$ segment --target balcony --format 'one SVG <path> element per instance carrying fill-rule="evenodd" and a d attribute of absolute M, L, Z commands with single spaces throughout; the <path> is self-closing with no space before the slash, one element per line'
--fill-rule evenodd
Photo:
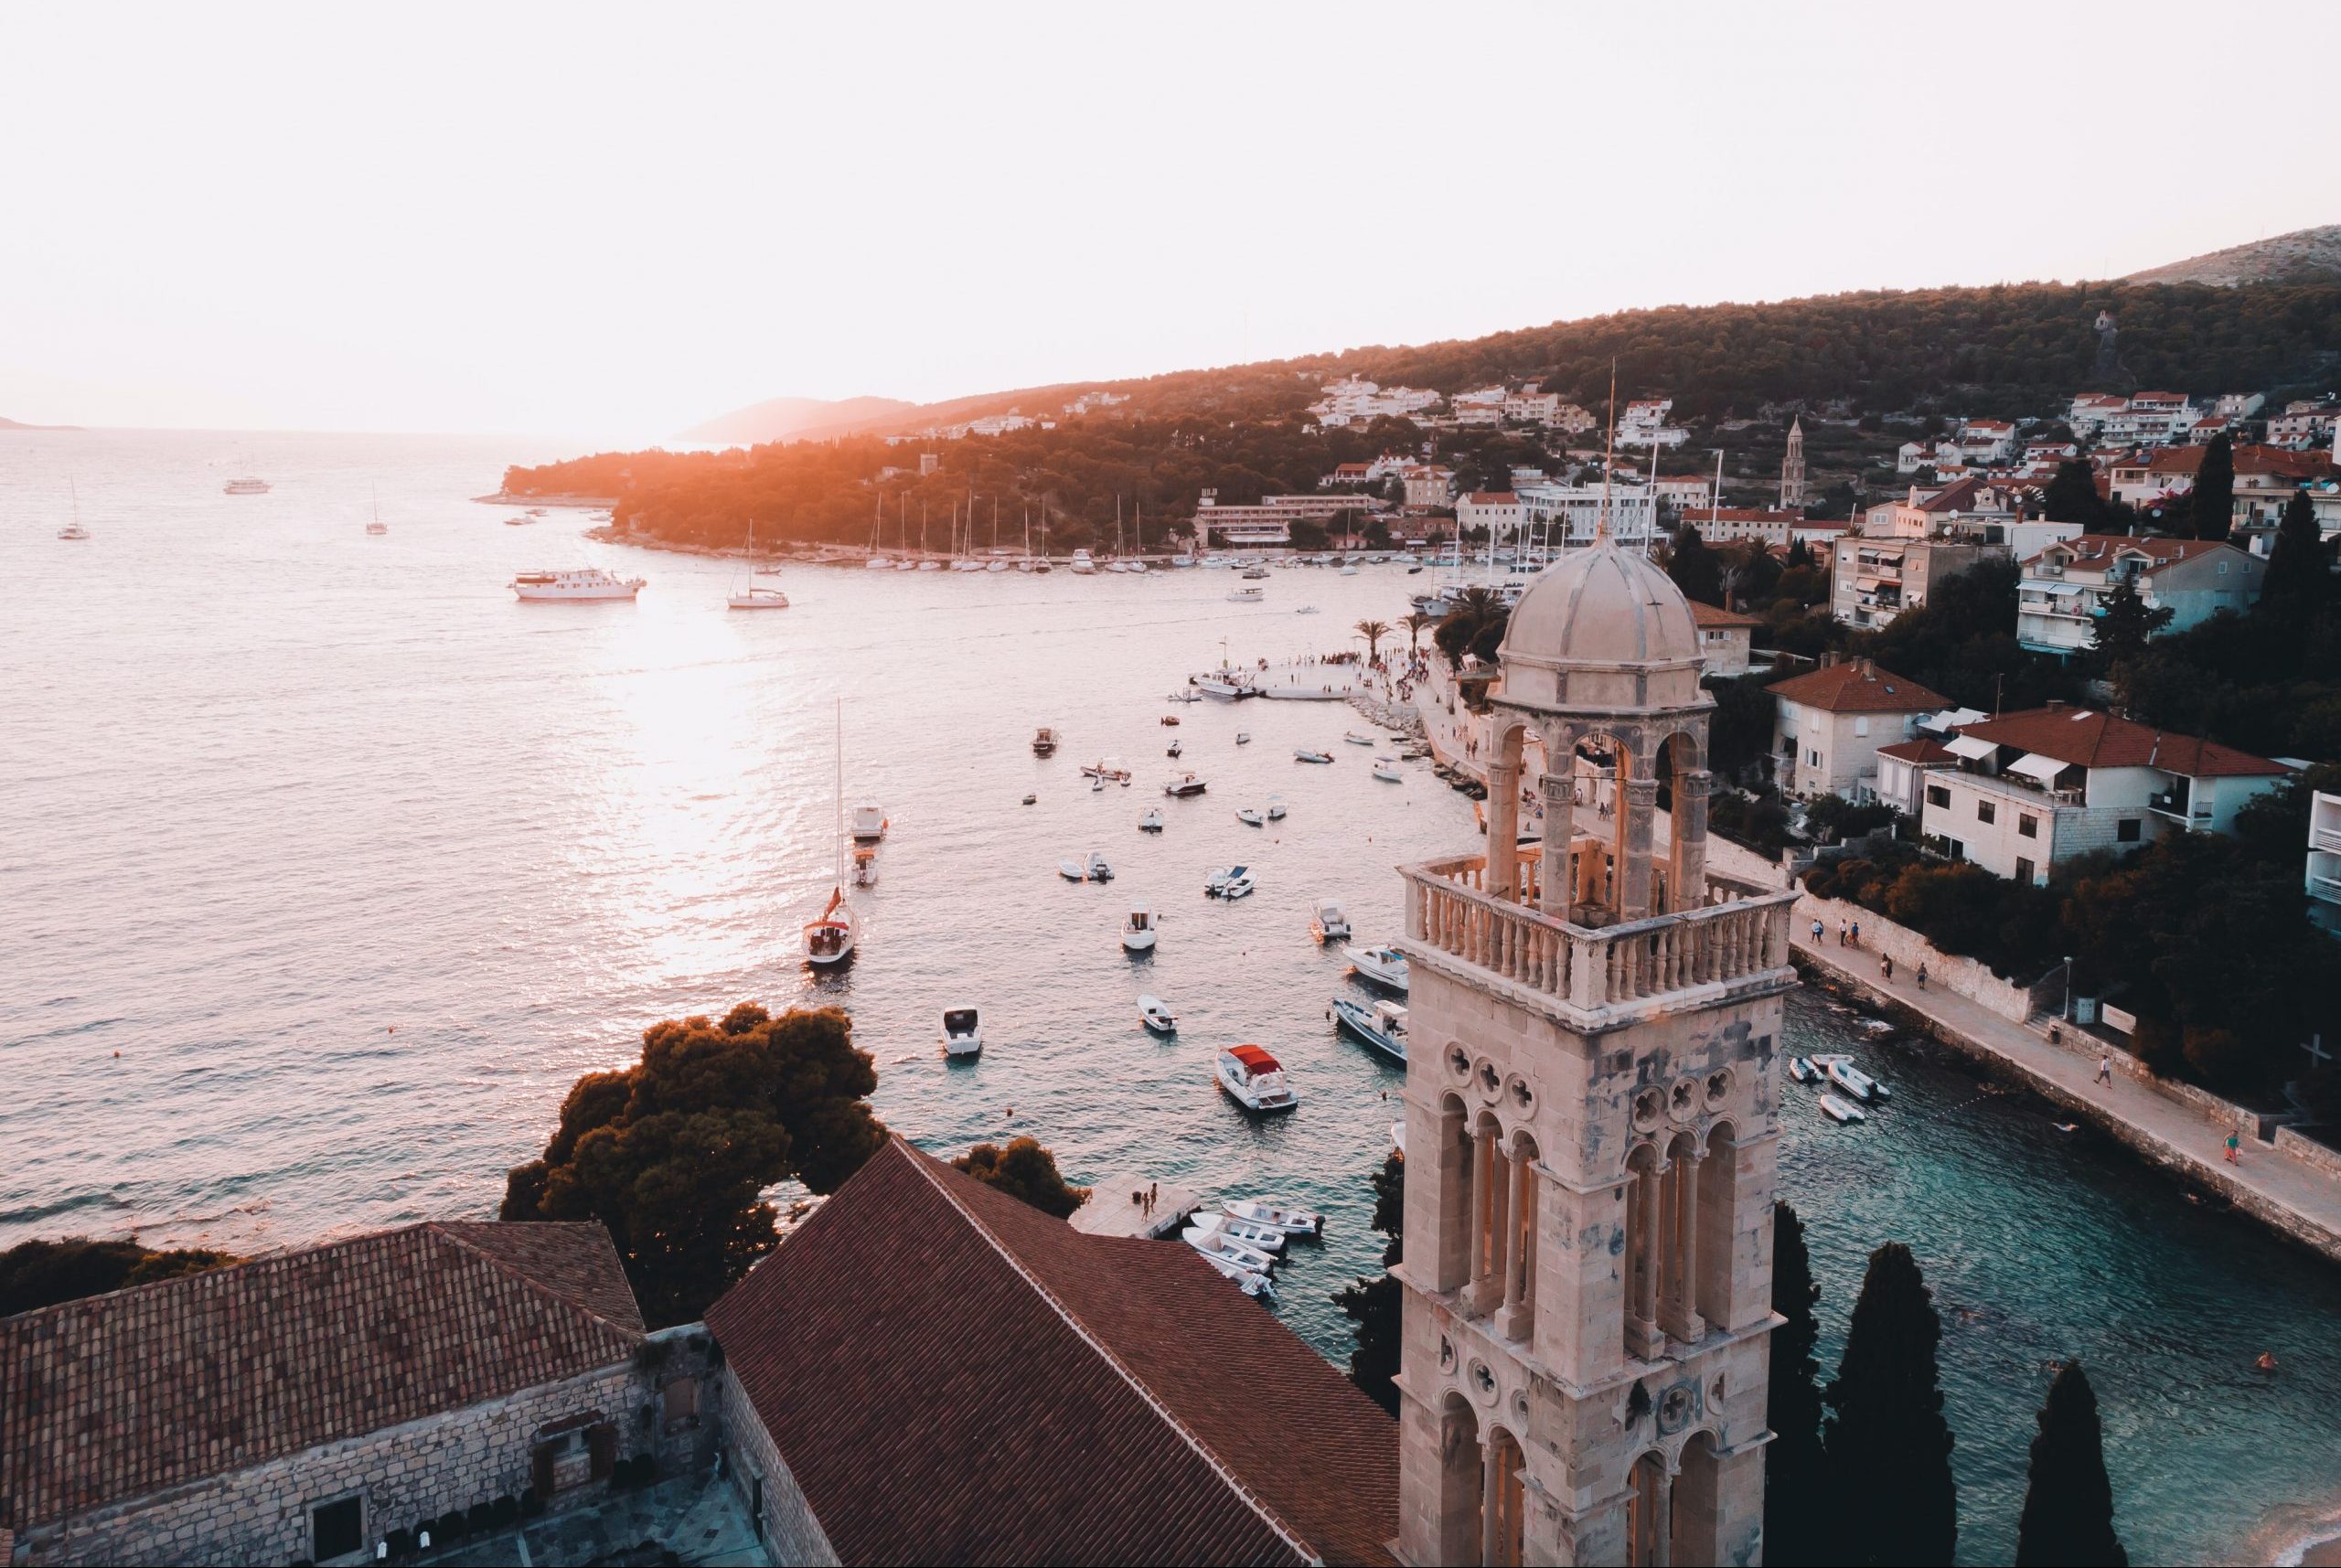
<path fill-rule="evenodd" d="M 2328 827 L 2317 826 L 2312 827 L 2310 842 L 2312 848 L 2327 852 L 2341 853 L 2341 827 Z"/>
<path fill-rule="evenodd" d="M 2149 796 L 2146 807 L 2152 812 L 2191 827 L 2208 827 L 2214 814 L 2209 805 L 2190 802 L 2190 793 L 2186 787 L 2174 787 Z"/>
<path fill-rule="evenodd" d="M 1741 983 L 1786 983 L 1790 912 L 1796 894 L 1708 876 L 1709 903 L 1700 908 L 1619 925 L 1595 927 L 1566 921 L 1485 891 L 1485 857 L 1467 855 L 1403 868 L 1407 885 L 1406 934 L 1412 943 L 1460 961 L 1493 978 L 1537 994 L 1582 1027 L 1612 1025 Z M 1522 898 L 1534 901 L 1539 852 L 1533 845 L 1521 858 Z"/>
<path fill-rule="evenodd" d="M 2306 880 L 2306 890 L 2310 897 L 2321 901 L 2341 904 L 2341 876 L 2331 876 L 2311 873 Z"/>

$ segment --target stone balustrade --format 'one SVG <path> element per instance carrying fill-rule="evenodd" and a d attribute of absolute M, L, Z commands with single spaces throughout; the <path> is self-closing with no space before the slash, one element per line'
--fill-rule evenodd
<path fill-rule="evenodd" d="M 1499 898 L 1487 891 L 1484 856 L 1437 859 L 1403 869 L 1408 886 L 1407 937 L 1481 968 L 1509 982 L 1590 1010 L 1665 997 L 1673 993 L 1743 979 L 1787 965 L 1793 893 L 1710 878 L 1708 904 L 1614 927 L 1587 927 L 1559 919 L 1523 902 Z M 1523 856 L 1520 881 L 1532 891 L 1535 881 L 1534 850 Z"/>

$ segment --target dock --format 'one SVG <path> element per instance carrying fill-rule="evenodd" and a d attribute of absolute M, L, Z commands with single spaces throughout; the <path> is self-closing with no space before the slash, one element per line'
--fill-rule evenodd
<path fill-rule="evenodd" d="M 1090 1199 L 1071 1215 L 1072 1227 L 1086 1234 L 1155 1239 L 1175 1234 L 1202 1205 L 1201 1197 L 1191 1189 L 1134 1175 L 1116 1175 L 1097 1181 L 1092 1187 Z M 1157 1196 L 1150 1211 L 1141 1200 L 1149 1186 Z"/>

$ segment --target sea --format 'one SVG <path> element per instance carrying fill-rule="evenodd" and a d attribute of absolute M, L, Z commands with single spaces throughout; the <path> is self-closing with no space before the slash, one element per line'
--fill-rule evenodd
<path fill-rule="evenodd" d="M 648 1025 L 739 1003 L 843 1006 L 881 1074 L 875 1105 L 886 1123 L 937 1155 L 1029 1133 L 1079 1182 L 1132 1172 L 1216 1195 L 1282 1195 L 1329 1214 L 1323 1244 L 1296 1247 L 1274 1311 L 1320 1353 L 1345 1363 L 1350 1338 L 1331 1294 L 1379 1265 L 1368 1179 L 1387 1154 L 1401 1077 L 1328 1022 L 1332 997 L 1363 994 L 1309 929 L 1314 900 L 1338 899 L 1368 943 L 1400 933 L 1399 863 L 1469 846 L 1472 808 L 1416 763 L 1385 784 L 1343 732 L 1374 728 L 1342 704 L 1166 702 L 1192 670 L 1355 650 L 1360 620 L 1396 621 L 1425 581 L 1396 566 L 1277 571 L 1260 605 L 1232 603 L 1222 571 L 1081 577 L 790 568 L 785 613 L 726 613 L 737 562 L 590 541 L 582 512 L 508 527 L 518 507 L 477 503 L 510 464 L 574 454 L 573 445 L 509 439 L 90 431 L 0 432 L 0 1245 L 70 1233 L 260 1250 L 424 1218 L 493 1215 L 508 1168 L 538 1153 L 575 1077 L 632 1060 Z M 1853 1129 L 1825 1123 L 1808 1092 L 1788 1089 L 1780 1182 L 1812 1232 L 1828 1374 L 1872 1247 L 1906 1241 L 1935 1291 L 1962 1513 L 1961 1562 L 2009 1560 L 2036 1411 L 2059 1359 L 2082 1357 L 2101 1400 L 2120 1526 L 2134 1561 L 2268 1561 L 2341 1511 L 2341 1271 L 2215 1206 L 2026 1093 L 1999 1090 L 1954 1058 L 1808 990 L 1788 1004 L 1791 1050 L 1845 1050 L 1894 1085 L 1894 1103 Z M 796 935 L 837 880 L 839 795 L 891 819 L 849 971 L 809 974 Z M 1281 1121 L 1247 1121 L 1212 1084 L 1218 1045 L 1261 1042 L 1286 1062 L 1303 1104 Z M 516 570 L 589 564 L 649 579 L 636 604 L 521 604 L 507 588 Z M 939 1013 L 979 1007 L 987 1045 L 973 1067 L 941 1060 Z M 1161 912 L 1159 950 L 1133 960 L 1117 937 L 1133 905 Z M 1203 896 L 1212 868 L 1251 865 L 1259 891 L 1231 905 Z M 1118 874 L 1109 885 L 1064 881 L 1055 863 L 1099 849 Z M 1077 768 L 1110 757 L 1134 770 L 1132 787 L 1090 791 Z M 1178 1009 L 1174 1040 L 1140 1026 L 1141 992 Z M 1208 794 L 1169 801 L 1158 786 L 1173 767 L 1202 773 Z M 1275 793 L 1288 815 L 1263 829 L 1234 816 Z M 246 472 L 272 483 L 264 496 L 221 493 Z M 1039 725 L 1065 737 L 1053 759 L 1030 750 Z M 55 537 L 78 505 L 88 542 Z"/>

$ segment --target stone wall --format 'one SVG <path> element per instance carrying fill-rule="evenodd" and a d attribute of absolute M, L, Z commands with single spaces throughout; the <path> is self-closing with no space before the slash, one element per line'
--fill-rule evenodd
<path fill-rule="evenodd" d="M 1892 955 L 1897 975 L 1914 975 L 1921 963 L 1927 966 L 1929 986 L 1940 986 L 2016 1023 L 2023 1023 L 2034 1012 L 2030 989 L 2001 979 L 1977 960 L 1939 953 L 1919 935 L 1856 903 L 1801 893 L 1795 907 L 1795 940 L 1801 944 L 1812 944 L 1812 926 L 1817 919 L 1824 928 L 1822 943 L 1830 956 L 1876 971 L 1880 955 Z M 1861 925 L 1861 955 L 1835 946 L 1840 923 Z"/>
<path fill-rule="evenodd" d="M 776 1563 L 833 1568 L 840 1563 L 770 1435 L 727 1365 L 712 1377 L 720 1425 L 718 1436 L 744 1510 L 754 1516 L 759 1534 Z"/>

